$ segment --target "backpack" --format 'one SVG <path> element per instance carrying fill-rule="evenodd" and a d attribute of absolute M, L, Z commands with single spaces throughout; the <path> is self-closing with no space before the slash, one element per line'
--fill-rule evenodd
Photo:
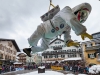
<path fill-rule="evenodd" d="M 60 9 L 58 5 L 57 6 L 53 8 L 46 13 L 40 17 L 43 22 L 51 19 L 60 11 Z"/>

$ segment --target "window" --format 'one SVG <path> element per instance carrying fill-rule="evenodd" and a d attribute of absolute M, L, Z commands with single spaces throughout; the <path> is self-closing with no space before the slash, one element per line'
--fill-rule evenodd
<path fill-rule="evenodd" d="M 55 44 L 60 44 L 62 42 L 55 42 Z"/>
<path fill-rule="evenodd" d="M 54 43 L 57 44 L 57 42 Z"/>
<path fill-rule="evenodd" d="M 71 55 L 68 55 L 68 57 L 71 57 Z"/>
<path fill-rule="evenodd" d="M 8 42 L 8 46 L 11 47 L 12 47 L 12 43 L 10 42 Z"/>
<path fill-rule="evenodd" d="M 80 54 L 80 57 L 82 57 L 82 54 Z"/>
<path fill-rule="evenodd" d="M 77 49 L 72 49 L 73 52 L 77 51 L 75 50 Z"/>
<path fill-rule="evenodd" d="M 72 50 L 70 49 L 66 50 L 69 52 Z"/>
<path fill-rule="evenodd" d="M 85 47 L 87 47 L 87 45 L 85 43 Z"/>
<path fill-rule="evenodd" d="M 54 56 L 50 55 L 49 58 L 52 58 Z"/>
<path fill-rule="evenodd" d="M 51 53 L 52 55 L 53 51 L 51 51 Z"/>
<path fill-rule="evenodd" d="M 65 55 L 61 55 L 62 58 L 65 58 Z"/>
<path fill-rule="evenodd" d="M 49 58 L 46 56 L 44 56 L 44 58 Z"/>
<path fill-rule="evenodd" d="M 61 53 L 62 51 L 61 50 L 57 51 Z"/>
<path fill-rule="evenodd" d="M 58 55 L 55 55 L 55 58 L 58 58 Z"/>
<path fill-rule="evenodd" d="M 73 54 L 73 57 L 77 57 L 77 55 L 75 54 Z"/>
<path fill-rule="evenodd" d="M 73 57 L 73 54 L 70 54 L 70 57 Z"/>
<path fill-rule="evenodd" d="M 57 51 L 54 52 L 57 53 Z"/>
<path fill-rule="evenodd" d="M 1 43 L 0 45 L 0 50 L 3 50 L 4 52 L 4 47 Z"/>
<path fill-rule="evenodd" d="M 92 54 L 88 54 L 88 58 L 95 58 L 94 53 L 90 53 Z"/>
<path fill-rule="evenodd" d="M 89 43 L 88 42 L 87 47 L 91 47 L 92 45 L 93 44 Z"/>
<path fill-rule="evenodd" d="M 79 49 L 79 52 L 81 52 L 81 49 Z"/>
<path fill-rule="evenodd" d="M 0 54 L 0 59 L 3 59 L 3 54 Z"/>
<path fill-rule="evenodd" d="M 68 57 L 77 57 L 77 55 L 75 54 L 68 54 Z"/>
<path fill-rule="evenodd" d="M 66 52 L 66 50 L 63 50 L 63 52 Z"/>

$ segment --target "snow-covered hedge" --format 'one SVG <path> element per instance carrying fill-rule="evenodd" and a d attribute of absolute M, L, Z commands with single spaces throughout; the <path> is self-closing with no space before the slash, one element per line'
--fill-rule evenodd
<path fill-rule="evenodd" d="M 89 68 L 89 73 L 94 74 L 96 74 L 100 73 L 100 65 L 94 65 Z"/>

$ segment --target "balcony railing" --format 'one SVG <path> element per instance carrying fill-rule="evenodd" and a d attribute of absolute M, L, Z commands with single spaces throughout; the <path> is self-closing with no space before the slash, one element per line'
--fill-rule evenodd
<path fill-rule="evenodd" d="M 42 53 L 43 57 L 45 55 L 54 55 L 65 54 L 69 54 L 78 53 L 82 53 L 82 51 L 69 51 L 63 52 L 64 51 L 60 52 L 51 52 L 53 53 L 49 52 L 50 53 L 46 52 L 48 53 Z"/>
<path fill-rule="evenodd" d="M 100 48 L 100 44 L 99 46 L 96 46 L 86 47 L 86 50 L 96 50 Z"/>

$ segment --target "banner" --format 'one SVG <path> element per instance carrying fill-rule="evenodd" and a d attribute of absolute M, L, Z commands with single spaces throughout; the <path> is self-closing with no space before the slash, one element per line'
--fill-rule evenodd
<path fill-rule="evenodd" d="M 24 70 L 24 68 L 15 68 L 17 72 L 18 71 Z"/>

